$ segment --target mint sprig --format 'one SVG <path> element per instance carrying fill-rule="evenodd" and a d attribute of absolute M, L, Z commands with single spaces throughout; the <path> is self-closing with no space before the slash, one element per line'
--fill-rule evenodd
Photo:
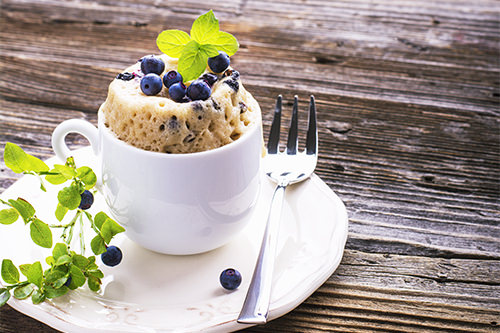
<path fill-rule="evenodd" d="M 98 255 L 106 251 L 107 246 L 115 235 L 126 230 L 103 212 L 99 212 L 93 217 L 90 213 L 79 208 L 82 192 L 93 189 L 96 184 L 97 178 L 92 169 L 86 166 L 77 168 L 73 158 L 69 156 L 64 165 L 57 164 L 51 169 L 41 160 L 24 152 L 19 146 L 8 142 L 5 147 L 4 154 L 5 165 L 15 172 L 34 175 L 40 179 L 42 191 L 46 191 L 43 180 L 55 185 L 62 185 L 69 182 L 58 193 L 58 203 L 55 211 L 55 215 L 58 221 L 62 222 L 69 211 L 77 210 L 68 223 L 57 225 L 48 225 L 37 217 L 35 208 L 27 201 L 22 198 L 4 200 L 0 199 L 0 203 L 8 207 L 0 211 L 0 224 L 9 225 L 14 223 L 21 218 L 25 225 L 29 225 L 31 239 L 37 245 L 47 248 L 52 248 L 53 240 L 51 228 L 62 228 L 61 238 L 63 242 L 54 244 L 51 255 L 44 260 L 50 267 L 44 271 L 40 262 L 19 265 L 19 270 L 10 259 L 3 259 L 1 267 L 1 277 L 5 283 L 4 287 L 0 288 L 0 306 L 4 305 L 10 298 L 11 294 L 18 299 L 25 299 L 31 296 L 32 302 L 37 305 L 47 299 L 61 296 L 74 289 L 81 287 L 87 282 L 89 289 L 96 291 L 100 290 L 101 280 L 104 276 L 95 262 L 95 256 L 85 257 L 84 232 L 84 218 L 85 216 L 96 234 L 91 244 L 94 255 Z M 74 230 L 79 224 L 80 255 L 70 249 Z M 22 282 L 20 273 L 27 278 Z"/>
<path fill-rule="evenodd" d="M 238 41 L 233 35 L 219 30 L 219 22 L 212 10 L 200 16 L 193 22 L 190 35 L 180 30 L 165 30 L 158 35 L 157 42 L 158 49 L 172 58 L 179 58 L 178 67 L 178 71 L 182 76 L 185 82 L 190 81 L 200 76 L 205 70 L 207 66 L 207 61 L 209 57 L 217 56 L 219 51 L 224 51 L 230 56 L 234 55 L 237 51 L 239 47 Z"/>

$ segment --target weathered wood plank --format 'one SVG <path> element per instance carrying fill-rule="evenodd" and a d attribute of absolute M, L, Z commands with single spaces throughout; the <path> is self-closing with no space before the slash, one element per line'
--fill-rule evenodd
<path fill-rule="evenodd" d="M 286 106 L 283 120 L 288 122 L 294 93 L 301 99 L 300 139 L 304 138 L 308 94 L 316 94 L 320 135 L 320 156 L 316 173 L 343 198 L 349 211 L 350 227 L 346 253 L 338 270 L 313 296 L 291 313 L 271 323 L 247 331 L 298 332 L 330 331 L 347 332 L 490 332 L 499 331 L 500 221 L 500 92 L 499 7 L 495 1 L 380 1 L 352 0 L 338 1 L 302 0 L 244 1 L 205 3 L 193 0 L 161 2 L 150 0 L 88 1 L 4 0 L 0 5 L 0 147 L 8 140 L 20 144 L 29 152 L 44 159 L 52 155 L 49 138 L 54 127 L 65 118 L 81 118 L 96 123 L 96 110 L 106 96 L 107 85 L 120 70 L 144 54 L 158 52 L 153 41 L 160 30 L 174 27 L 188 31 L 194 18 L 212 7 L 222 22 L 222 29 L 236 35 L 242 47 L 231 63 L 241 72 L 245 85 L 262 105 L 265 131 L 269 129 L 275 96 L 283 93 Z M 0 331 L 17 332 L 20 328 L 51 333 L 50 329 L 5 307 L 0 310 Z M 7 169 L 0 158 L 0 192 L 20 177 Z M 84 138 L 73 136 L 68 140 L 73 148 L 87 144 Z"/>

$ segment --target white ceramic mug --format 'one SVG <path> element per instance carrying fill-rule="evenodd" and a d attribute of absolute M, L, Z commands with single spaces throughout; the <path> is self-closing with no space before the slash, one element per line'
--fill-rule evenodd
<path fill-rule="evenodd" d="M 118 139 L 104 124 L 103 114 L 99 112 L 97 129 L 87 121 L 75 119 L 65 121 L 58 125 L 52 134 L 52 145 L 57 156 L 64 161 L 71 153 L 65 143 L 65 136 L 70 133 L 79 133 L 88 139 L 99 162 L 102 176 L 98 176 L 102 184 L 99 188 L 105 199 L 114 218 L 126 228 L 126 233 L 129 238 L 147 249 L 166 254 L 193 254 L 212 250 L 225 244 L 247 224 L 256 202 L 259 190 L 259 172 L 262 144 L 262 133 L 261 124 L 256 124 L 236 141 L 222 147 L 207 151 L 187 154 L 170 154 L 147 151 L 134 147 Z"/>

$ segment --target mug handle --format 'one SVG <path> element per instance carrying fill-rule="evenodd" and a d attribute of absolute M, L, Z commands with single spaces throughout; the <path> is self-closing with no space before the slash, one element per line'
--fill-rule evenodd
<path fill-rule="evenodd" d="M 72 154 L 65 142 L 65 137 L 70 133 L 75 133 L 83 135 L 90 143 L 95 155 L 98 155 L 99 151 L 99 135 L 96 127 L 87 121 L 79 119 L 72 119 L 61 122 L 53 132 L 51 142 L 52 140 L 52 147 L 57 157 L 63 161 L 65 161 Z"/>
<path fill-rule="evenodd" d="M 88 121 L 77 119 L 72 119 L 61 122 L 54 130 L 51 139 L 52 143 L 52 147 L 57 157 L 64 162 L 65 162 L 68 157 L 72 155 L 70 150 L 65 143 L 65 137 L 70 133 L 76 133 L 84 136 L 90 143 L 94 154 L 98 156 L 100 148 L 100 144 L 98 129 Z M 100 170 L 94 170 L 97 177 L 97 181 L 96 188 L 101 191 L 102 185 Z"/>

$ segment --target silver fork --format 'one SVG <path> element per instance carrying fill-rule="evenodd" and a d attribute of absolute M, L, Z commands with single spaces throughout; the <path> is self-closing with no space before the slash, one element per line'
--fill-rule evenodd
<path fill-rule="evenodd" d="M 279 145 L 282 104 L 282 96 L 278 95 L 269 137 L 266 156 L 263 160 L 263 167 L 265 172 L 277 185 L 272 199 L 265 231 L 251 282 L 241 311 L 237 321 L 241 323 L 252 324 L 261 324 L 266 323 L 269 309 L 272 285 L 272 276 L 276 252 L 279 227 L 284 199 L 285 190 L 288 185 L 300 182 L 308 178 L 315 169 L 317 162 L 317 150 L 318 140 L 317 135 L 315 97 L 310 96 L 309 117 L 305 151 L 298 153 L 298 96 L 294 98 L 293 112 L 287 141 L 286 152 L 280 152 Z"/>

